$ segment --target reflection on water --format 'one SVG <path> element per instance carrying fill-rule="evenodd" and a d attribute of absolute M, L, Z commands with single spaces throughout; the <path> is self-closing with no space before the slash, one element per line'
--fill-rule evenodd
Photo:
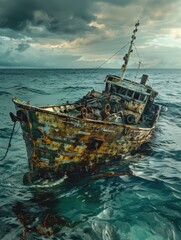
<path fill-rule="evenodd" d="M 117 160 L 113 162 L 108 162 L 103 165 L 99 164 L 94 172 L 88 174 L 85 178 L 81 178 L 73 176 L 73 178 L 64 178 L 57 181 L 47 181 L 30 186 L 30 190 L 33 197 L 25 202 L 16 202 L 13 206 L 13 211 L 17 218 L 21 229 L 19 233 L 21 239 L 32 239 L 39 236 L 45 237 L 66 236 L 65 229 L 69 229 L 68 233 L 87 220 L 89 215 L 90 217 L 97 209 L 80 209 L 81 205 L 91 201 L 96 207 L 96 202 L 100 200 L 101 196 L 100 189 L 96 189 L 95 187 L 100 181 L 101 185 L 106 180 L 123 176 L 129 176 L 133 173 L 128 169 L 126 172 L 127 163 L 122 163 L 122 171 L 118 168 L 116 163 L 121 162 Z M 96 228 L 96 221 L 93 221 L 89 229 L 87 227 L 83 230 L 93 237 L 96 233 L 92 234 Z M 78 239 L 75 234 L 72 239 Z M 73 215 L 77 213 L 77 217 Z M 68 214 L 69 217 L 64 217 Z"/>

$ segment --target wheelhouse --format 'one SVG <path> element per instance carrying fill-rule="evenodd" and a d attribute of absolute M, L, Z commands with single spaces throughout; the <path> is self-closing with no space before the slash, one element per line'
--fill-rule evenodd
<path fill-rule="evenodd" d="M 135 119 L 135 124 L 139 121 L 141 116 L 146 109 L 150 102 L 153 102 L 155 97 L 157 96 L 157 94 L 151 87 L 147 85 L 148 77 L 147 75 L 143 75 L 141 79 L 141 82 L 139 83 L 125 79 L 121 79 L 120 77 L 112 75 L 108 75 L 105 80 L 106 83 L 105 88 L 105 92 L 111 95 L 115 95 L 119 97 L 119 101 L 123 104 L 123 110 L 124 114 L 128 115 L 129 114 L 133 115 Z"/>

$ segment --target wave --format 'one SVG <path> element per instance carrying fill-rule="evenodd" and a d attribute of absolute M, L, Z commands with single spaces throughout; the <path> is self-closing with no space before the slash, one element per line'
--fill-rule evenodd
<path fill-rule="evenodd" d="M 74 90 L 72 91 L 81 90 L 86 90 L 91 88 L 89 87 L 87 87 L 83 86 L 85 87 L 79 86 L 74 86 L 76 87 L 71 86 L 69 87 L 65 87 L 61 89 L 64 90 Z"/>
<path fill-rule="evenodd" d="M 12 96 L 12 94 L 8 92 L 4 91 L 0 91 L 0 95 Z"/>
<path fill-rule="evenodd" d="M 27 92 L 25 91 L 30 92 L 37 93 L 43 95 L 50 95 L 50 93 L 48 93 L 42 90 L 28 87 L 18 87 L 20 86 L 16 87 L 16 91 L 17 90 L 21 92 L 25 92 L 23 91 Z"/>

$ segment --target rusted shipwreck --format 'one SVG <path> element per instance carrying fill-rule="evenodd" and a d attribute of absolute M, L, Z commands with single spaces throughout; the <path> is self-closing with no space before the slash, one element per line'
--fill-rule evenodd
<path fill-rule="evenodd" d="M 125 78 L 125 74 L 139 23 L 136 23 L 133 33 L 128 52 L 124 58 L 124 63 L 122 67 L 122 76 L 108 75 L 105 79 L 105 88 L 101 93 L 93 90 L 81 99 L 73 103 L 49 106 L 33 106 L 14 97 L 13 100 L 17 110 L 17 118 L 20 122 L 24 138 L 26 145 L 30 172 L 26 173 L 24 177 L 25 182 L 29 182 L 40 177 L 62 176 L 64 174 L 68 175 L 75 171 L 79 174 L 82 171 L 87 171 L 94 165 L 107 159 L 111 159 L 115 157 L 121 157 L 126 154 L 131 153 L 139 149 L 142 144 L 149 141 L 153 134 L 160 110 L 160 106 L 153 102 L 158 94 L 152 87 L 148 85 L 148 75 L 143 75 L 140 83 Z"/>

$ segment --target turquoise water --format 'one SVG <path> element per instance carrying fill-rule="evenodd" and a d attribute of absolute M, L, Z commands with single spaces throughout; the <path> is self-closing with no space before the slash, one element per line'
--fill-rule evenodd
<path fill-rule="evenodd" d="M 10 239 L 38 239 L 107 240 L 181 240 L 181 144 L 180 140 L 181 130 L 181 90 L 180 86 L 181 76 L 181 70 L 147 70 L 151 83 L 159 93 L 157 101 L 163 107 L 154 137 L 138 155 L 122 160 L 118 158 L 113 161 L 108 161 L 103 165 L 98 166 L 93 174 L 80 179 L 71 180 L 64 178 L 57 182 L 45 183 L 34 186 L 25 186 L 22 182 L 23 175 L 28 170 L 28 166 L 25 146 L 19 124 L 16 125 L 15 132 L 13 136 L 11 147 L 5 160 L 0 161 L 0 239 L 6 240 Z M 13 125 L 10 119 L 9 112 L 15 112 L 14 106 L 11 100 L 13 95 L 34 105 L 58 104 L 67 101 L 75 101 L 92 89 L 101 90 L 104 86 L 104 77 L 109 73 L 119 75 L 119 70 L 100 70 L 96 72 L 92 70 L 7 70 L 0 70 L 0 114 L 1 118 L 0 129 L 0 159 L 5 155 Z M 129 71 L 127 77 L 135 77 L 135 71 Z M 110 171 L 118 173 L 114 175 L 108 174 Z"/>

